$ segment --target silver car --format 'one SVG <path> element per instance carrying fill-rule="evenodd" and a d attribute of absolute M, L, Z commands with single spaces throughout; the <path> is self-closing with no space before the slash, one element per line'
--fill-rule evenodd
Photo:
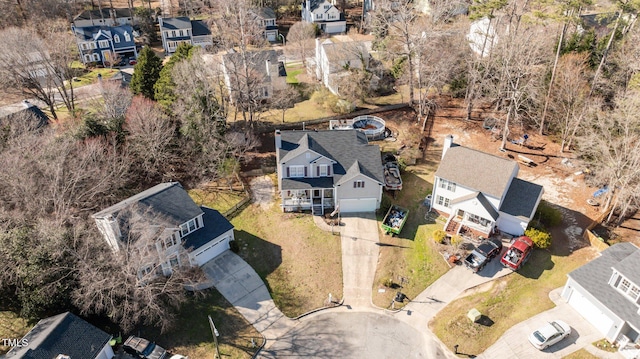
<path fill-rule="evenodd" d="M 540 350 L 543 350 L 557 343 L 571 334 L 571 327 L 566 323 L 560 320 L 556 320 L 548 323 L 531 334 L 530 333 L 529 340 L 533 346 Z"/>

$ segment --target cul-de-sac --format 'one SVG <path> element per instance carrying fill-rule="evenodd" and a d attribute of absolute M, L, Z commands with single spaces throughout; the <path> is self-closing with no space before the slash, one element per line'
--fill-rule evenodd
<path fill-rule="evenodd" d="M 330 358 L 334 359 L 473 358 L 640 359 L 640 55 L 639 0 L 9 0 L 0 2 L 0 228 L 0 359 L 179 359 Z"/>

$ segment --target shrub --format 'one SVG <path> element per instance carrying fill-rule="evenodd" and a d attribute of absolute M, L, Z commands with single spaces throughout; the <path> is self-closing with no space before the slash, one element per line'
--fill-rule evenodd
<path fill-rule="evenodd" d="M 337 99 L 335 103 L 331 105 L 331 109 L 334 113 L 343 114 L 347 114 L 353 112 L 355 109 L 355 105 L 352 103 L 346 100 L 342 99 Z"/>
<path fill-rule="evenodd" d="M 442 230 L 436 230 L 435 232 L 434 230 L 433 237 L 434 241 L 438 243 L 444 243 L 446 236 L 446 232 Z"/>
<path fill-rule="evenodd" d="M 238 253 L 240 249 L 238 242 L 235 240 L 229 242 L 230 250 L 235 253 Z"/>
<path fill-rule="evenodd" d="M 531 238 L 536 247 L 543 249 L 548 248 L 551 244 L 551 234 L 546 231 L 533 228 L 530 228 L 525 231 L 525 235 Z"/>
<path fill-rule="evenodd" d="M 450 240 L 450 243 L 452 246 L 457 248 L 462 242 L 462 238 L 460 236 L 456 235 L 454 236 L 452 236 Z"/>
<path fill-rule="evenodd" d="M 562 221 L 562 213 L 557 209 L 553 207 L 546 201 L 541 201 L 536 212 L 535 218 L 545 226 L 548 228 L 553 227 L 559 225 Z"/>
<path fill-rule="evenodd" d="M 388 288 L 392 288 L 394 285 L 394 283 L 392 279 L 390 278 L 385 278 L 383 281 L 383 285 Z"/>

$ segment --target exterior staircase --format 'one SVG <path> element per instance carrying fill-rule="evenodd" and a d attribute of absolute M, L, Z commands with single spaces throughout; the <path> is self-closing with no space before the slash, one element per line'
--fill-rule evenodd
<path fill-rule="evenodd" d="M 451 219 L 447 225 L 445 229 L 446 234 L 447 233 L 450 233 L 457 234 L 460 226 L 460 222 L 454 221 L 456 220 Z"/>

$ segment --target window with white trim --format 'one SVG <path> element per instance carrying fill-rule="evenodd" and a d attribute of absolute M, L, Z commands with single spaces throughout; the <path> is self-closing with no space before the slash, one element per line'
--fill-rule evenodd
<path fill-rule="evenodd" d="M 322 19 L 323 18 L 323 14 L 316 14 L 316 19 Z"/>
<path fill-rule="evenodd" d="M 436 199 L 436 203 L 441 206 L 448 207 L 446 208 L 450 207 L 450 202 L 449 198 L 446 198 L 442 196 L 437 196 Z"/>
<path fill-rule="evenodd" d="M 187 222 L 180 225 L 180 233 L 181 237 L 183 237 L 196 230 L 201 227 L 201 225 L 200 221 L 195 218 L 193 219 L 192 219 Z"/>
<path fill-rule="evenodd" d="M 109 43 L 108 40 L 100 40 L 99 42 L 99 46 L 100 48 L 104 48 L 109 47 Z"/>
<path fill-rule="evenodd" d="M 95 53 L 93 55 L 92 53 L 93 61 L 96 62 L 100 60 L 99 54 Z"/>
<path fill-rule="evenodd" d="M 113 38 L 115 43 L 120 43 L 120 39 L 119 35 L 114 35 L 114 37 Z"/>
<path fill-rule="evenodd" d="M 89 45 L 86 43 L 81 43 L 80 47 L 81 47 L 82 50 L 87 50 L 89 49 Z"/>
<path fill-rule="evenodd" d="M 91 56 L 90 54 L 85 54 L 84 56 L 85 64 L 86 62 L 90 62 L 92 61 Z"/>
<path fill-rule="evenodd" d="M 172 268 L 178 267 L 179 265 L 179 260 L 177 256 L 173 256 L 169 258 L 169 263 Z"/>
<path fill-rule="evenodd" d="M 328 165 L 320 165 L 319 168 L 319 175 L 323 177 L 328 176 Z"/>
<path fill-rule="evenodd" d="M 453 182 L 442 179 L 440 179 L 439 182 L 439 187 L 445 189 L 449 190 L 447 191 L 455 192 L 456 188 L 456 184 Z"/>
<path fill-rule="evenodd" d="M 627 294 L 635 301 L 633 302 L 637 301 L 640 296 L 640 288 L 636 286 L 631 286 Z"/>
<path fill-rule="evenodd" d="M 637 302 L 640 297 L 640 288 L 634 284 L 629 280 L 623 277 L 618 274 L 618 279 L 613 282 L 613 286 L 617 288 L 617 290 L 621 292 L 630 298 L 634 303 Z"/>
<path fill-rule="evenodd" d="M 130 42 L 131 41 L 131 37 L 129 33 L 127 32 L 124 33 L 125 40 L 126 42 Z"/>
<path fill-rule="evenodd" d="M 470 213 L 468 213 L 468 221 L 478 224 L 484 227 L 486 227 L 489 225 L 490 221 L 484 218 L 474 214 Z"/>
<path fill-rule="evenodd" d="M 290 166 L 289 169 L 289 177 L 295 178 L 296 177 L 304 177 L 304 166 Z"/>
<path fill-rule="evenodd" d="M 176 37 L 176 32 L 177 31 L 173 30 L 171 32 L 171 37 Z"/>
<path fill-rule="evenodd" d="M 359 181 L 354 181 L 354 183 L 353 187 L 356 188 L 364 188 L 365 186 L 365 181 L 361 180 L 357 180 Z"/>

